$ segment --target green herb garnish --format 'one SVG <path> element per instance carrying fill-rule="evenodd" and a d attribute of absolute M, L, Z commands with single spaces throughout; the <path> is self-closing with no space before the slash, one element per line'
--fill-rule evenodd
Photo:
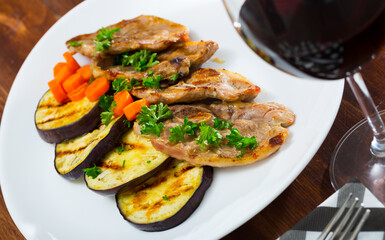
<path fill-rule="evenodd" d="M 172 81 L 176 81 L 178 78 L 180 74 L 180 72 L 177 73 L 172 75 L 171 75 L 169 79 Z"/>
<path fill-rule="evenodd" d="M 163 77 L 159 75 L 157 76 L 150 76 L 146 78 L 144 78 L 143 77 L 142 82 L 143 80 L 142 85 L 149 88 L 156 88 L 160 89 L 160 82 L 163 78 Z"/>
<path fill-rule="evenodd" d="M 113 90 L 115 90 L 115 94 L 119 92 L 124 90 L 128 90 L 130 85 L 130 81 L 129 80 L 122 77 L 118 77 L 120 78 L 113 80 L 112 85 Z"/>
<path fill-rule="evenodd" d="M 185 118 L 184 121 L 183 125 L 180 125 L 170 129 L 171 136 L 169 138 L 170 141 L 174 141 L 175 142 L 179 141 L 184 142 L 184 136 L 185 134 L 190 135 L 190 136 L 195 135 L 195 131 L 199 128 L 197 124 L 192 122 L 187 119 L 189 118 Z"/>
<path fill-rule="evenodd" d="M 111 45 L 111 41 L 113 40 L 113 34 L 118 31 L 120 30 L 120 28 L 112 29 L 108 28 L 103 28 L 100 30 L 99 31 L 97 36 L 96 36 L 94 41 L 95 45 L 95 56 L 98 51 L 100 51 L 101 52 L 105 50 L 108 50 Z"/>
<path fill-rule="evenodd" d="M 159 137 L 164 125 L 161 121 L 163 121 L 172 118 L 173 116 L 167 105 L 163 105 L 163 103 L 159 103 L 161 104 L 152 105 L 149 107 L 146 106 L 142 107 L 141 112 L 137 117 L 138 123 L 141 127 L 141 134 L 148 135 L 152 134 Z"/>
<path fill-rule="evenodd" d="M 200 133 L 198 138 L 195 138 L 196 141 L 204 151 L 207 147 L 207 146 L 211 145 L 216 147 L 219 146 L 220 142 L 223 138 L 223 137 L 217 130 L 212 127 L 208 126 L 205 122 L 201 122 L 201 124 L 199 128 L 200 129 Z"/>
<path fill-rule="evenodd" d="M 122 168 L 124 168 L 126 160 L 124 160 L 122 166 Z"/>
<path fill-rule="evenodd" d="M 238 150 L 241 150 L 241 154 L 237 156 L 237 158 L 241 158 L 246 152 L 246 148 L 253 149 L 257 147 L 258 147 L 258 143 L 256 140 L 255 136 L 251 137 L 245 137 L 240 134 L 238 129 L 231 129 L 231 133 L 228 135 L 226 135 L 226 137 L 229 141 L 230 142 L 226 145 L 232 146 L 236 146 L 234 147 Z"/>
<path fill-rule="evenodd" d="M 87 174 L 85 175 L 92 177 L 94 179 L 101 173 L 101 169 L 94 164 L 94 166 L 90 168 L 83 169 L 81 170 Z"/>
<path fill-rule="evenodd" d="M 163 197 L 162 195 L 163 200 L 169 201 L 167 200 L 169 200 L 167 196 L 168 195 L 164 195 Z"/>
<path fill-rule="evenodd" d="M 222 130 L 226 128 L 229 129 L 235 124 L 228 122 L 224 120 L 222 120 L 214 119 L 214 128 L 218 130 Z"/>
<path fill-rule="evenodd" d="M 133 53 L 135 54 L 123 53 L 120 57 L 120 61 L 122 66 L 133 66 L 136 71 L 145 71 L 146 69 L 151 67 L 159 63 L 160 62 L 156 60 L 157 57 L 157 53 L 151 53 L 151 51 L 147 50 L 140 50 L 140 51 Z"/>
<path fill-rule="evenodd" d="M 119 155 L 123 152 L 125 151 L 125 146 L 126 145 L 122 144 L 116 148 L 118 149 L 117 150 Z"/>
<path fill-rule="evenodd" d="M 124 121 L 123 119 L 123 124 L 128 128 L 132 127 L 131 126 L 130 120 L 129 122 L 126 118 Z"/>
<path fill-rule="evenodd" d="M 91 76 L 89 81 L 88 84 L 91 84 L 95 79 Z"/>
<path fill-rule="evenodd" d="M 112 102 L 108 109 L 100 114 L 101 120 L 102 123 L 107 126 L 109 124 L 114 113 L 112 109 L 113 109 L 117 106 L 116 101 L 112 101 Z"/>
<path fill-rule="evenodd" d="M 147 164 L 151 163 L 150 159 L 149 161 L 148 159 Z"/>
<path fill-rule="evenodd" d="M 83 45 L 83 42 L 82 42 L 71 41 L 67 43 L 72 47 L 80 46 Z"/>

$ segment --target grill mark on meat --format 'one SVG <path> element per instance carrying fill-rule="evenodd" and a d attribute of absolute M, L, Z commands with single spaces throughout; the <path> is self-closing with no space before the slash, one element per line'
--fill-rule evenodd
<path fill-rule="evenodd" d="M 269 145 L 271 146 L 282 145 L 284 142 L 283 136 L 280 134 L 274 137 L 269 140 Z"/>

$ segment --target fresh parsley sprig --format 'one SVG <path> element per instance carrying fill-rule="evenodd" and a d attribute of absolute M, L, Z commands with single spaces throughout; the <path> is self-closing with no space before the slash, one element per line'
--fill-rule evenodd
<path fill-rule="evenodd" d="M 109 124 L 114 113 L 112 109 L 113 109 L 117 106 L 115 101 L 113 99 L 114 97 L 110 95 L 101 95 L 103 96 L 99 97 L 99 107 L 103 109 L 104 110 L 100 115 L 102 123 L 107 126 Z"/>
<path fill-rule="evenodd" d="M 160 89 L 160 82 L 163 78 L 163 77 L 159 75 L 157 76 L 150 76 L 146 78 L 142 78 L 142 85 L 149 88 L 156 88 Z"/>
<path fill-rule="evenodd" d="M 207 147 L 211 145 L 217 147 L 218 147 L 223 137 L 216 129 L 208 125 L 204 122 L 201 122 L 199 129 L 200 129 L 199 137 L 194 139 L 196 140 L 196 141 L 204 151 Z"/>
<path fill-rule="evenodd" d="M 151 53 L 151 51 L 147 50 L 141 50 L 132 54 L 128 53 L 123 53 L 120 57 L 120 61 L 122 66 L 133 66 L 136 71 L 145 71 L 146 69 L 151 67 L 159 63 L 160 62 L 156 60 L 157 56 L 157 53 Z"/>
<path fill-rule="evenodd" d="M 226 128 L 229 129 L 235 124 L 228 122 L 225 120 L 214 119 L 214 128 L 218 130 L 222 130 Z"/>
<path fill-rule="evenodd" d="M 247 150 L 245 149 L 247 148 L 251 149 L 251 150 L 256 148 L 257 146 L 258 148 L 258 143 L 256 140 L 255 136 L 251 137 L 245 137 L 240 134 L 238 129 L 230 129 L 231 133 L 229 135 L 225 135 L 228 140 L 229 141 L 227 145 L 232 146 L 236 146 L 234 147 L 238 150 L 241 150 L 241 154 L 237 156 L 237 158 L 241 158 Z"/>
<path fill-rule="evenodd" d="M 178 79 L 180 74 L 182 73 L 178 72 L 176 73 L 172 75 L 171 75 L 169 79 L 170 79 L 170 81 L 174 82 Z"/>
<path fill-rule="evenodd" d="M 92 177 L 94 179 L 99 175 L 100 175 L 102 171 L 101 170 L 101 169 L 94 164 L 94 166 L 90 168 L 82 169 L 83 173 L 84 171 L 86 175 Z"/>
<path fill-rule="evenodd" d="M 175 142 L 179 141 L 184 142 L 184 135 L 186 134 L 191 136 L 195 135 L 195 131 L 199 129 L 198 125 L 188 120 L 188 118 L 185 118 L 184 121 L 183 125 L 175 126 L 177 127 L 170 128 L 170 132 L 171 136 L 169 138 L 170 141 Z"/>
<path fill-rule="evenodd" d="M 120 28 L 120 27 L 115 29 L 111 29 L 107 27 L 108 28 L 104 28 L 100 29 L 94 41 L 95 45 L 95 54 L 100 51 L 101 52 L 105 50 L 108 50 L 111 45 L 111 41 L 113 40 L 113 34 L 121 29 Z"/>
<path fill-rule="evenodd" d="M 159 137 L 164 125 L 161 121 L 163 121 L 172 118 L 173 116 L 171 112 L 168 108 L 168 105 L 163 105 L 163 103 L 159 103 L 159 104 L 152 105 L 149 107 L 146 106 L 142 107 L 142 109 L 141 113 L 137 116 L 138 124 L 141 125 L 141 134 L 148 135 L 152 134 Z"/>

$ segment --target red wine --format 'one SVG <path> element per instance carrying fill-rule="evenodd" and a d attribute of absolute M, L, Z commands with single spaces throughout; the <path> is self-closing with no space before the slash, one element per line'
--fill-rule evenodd
<path fill-rule="evenodd" d="M 285 71 L 298 76 L 328 79 L 339 79 L 358 70 L 364 64 L 372 59 L 385 40 L 385 0 L 246 0 L 240 11 L 240 20 L 242 33 L 251 47 L 258 53 L 258 48 L 268 55 L 275 66 Z"/>

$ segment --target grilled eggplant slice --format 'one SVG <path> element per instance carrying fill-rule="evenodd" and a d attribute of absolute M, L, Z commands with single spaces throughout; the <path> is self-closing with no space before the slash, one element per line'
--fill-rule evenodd
<path fill-rule="evenodd" d="M 138 228 L 144 231 L 163 231 L 174 227 L 180 224 L 190 216 L 199 205 L 205 193 L 212 181 L 213 171 L 212 167 L 206 166 L 195 166 L 185 161 L 173 159 L 173 162 L 163 171 L 140 185 L 131 188 L 127 187 L 120 190 L 116 196 L 117 205 L 120 212 L 124 218 Z"/>
<path fill-rule="evenodd" d="M 101 172 L 95 179 L 84 174 L 88 188 L 104 195 L 114 194 L 118 192 L 118 190 L 125 186 L 134 186 L 143 182 L 166 167 L 171 160 L 169 156 L 155 149 L 148 138 L 135 134 L 133 130 L 129 130 L 122 137 L 118 145 L 103 158 L 97 165 L 101 170 Z"/>
<path fill-rule="evenodd" d="M 110 151 L 115 147 L 121 136 L 129 129 L 123 122 L 126 118 L 123 116 L 118 118 L 113 119 L 107 126 L 103 125 L 91 132 L 82 136 L 57 144 L 55 150 L 55 168 L 59 174 L 68 179 L 75 179 L 81 176 L 83 173 L 82 169 L 92 167 L 94 163 L 98 162 L 100 160 Z"/>
<path fill-rule="evenodd" d="M 51 143 L 57 143 L 79 136 L 92 130 L 100 124 L 100 118 L 99 116 L 102 110 L 98 105 L 98 101 L 91 102 L 87 98 L 74 102 L 69 102 L 62 104 L 56 101 L 51 91 L 49 89 L 43 96 L 39 102 L 35 115 L 35 122 L 36 128 L 41 138 L 45 141 Z"/>

